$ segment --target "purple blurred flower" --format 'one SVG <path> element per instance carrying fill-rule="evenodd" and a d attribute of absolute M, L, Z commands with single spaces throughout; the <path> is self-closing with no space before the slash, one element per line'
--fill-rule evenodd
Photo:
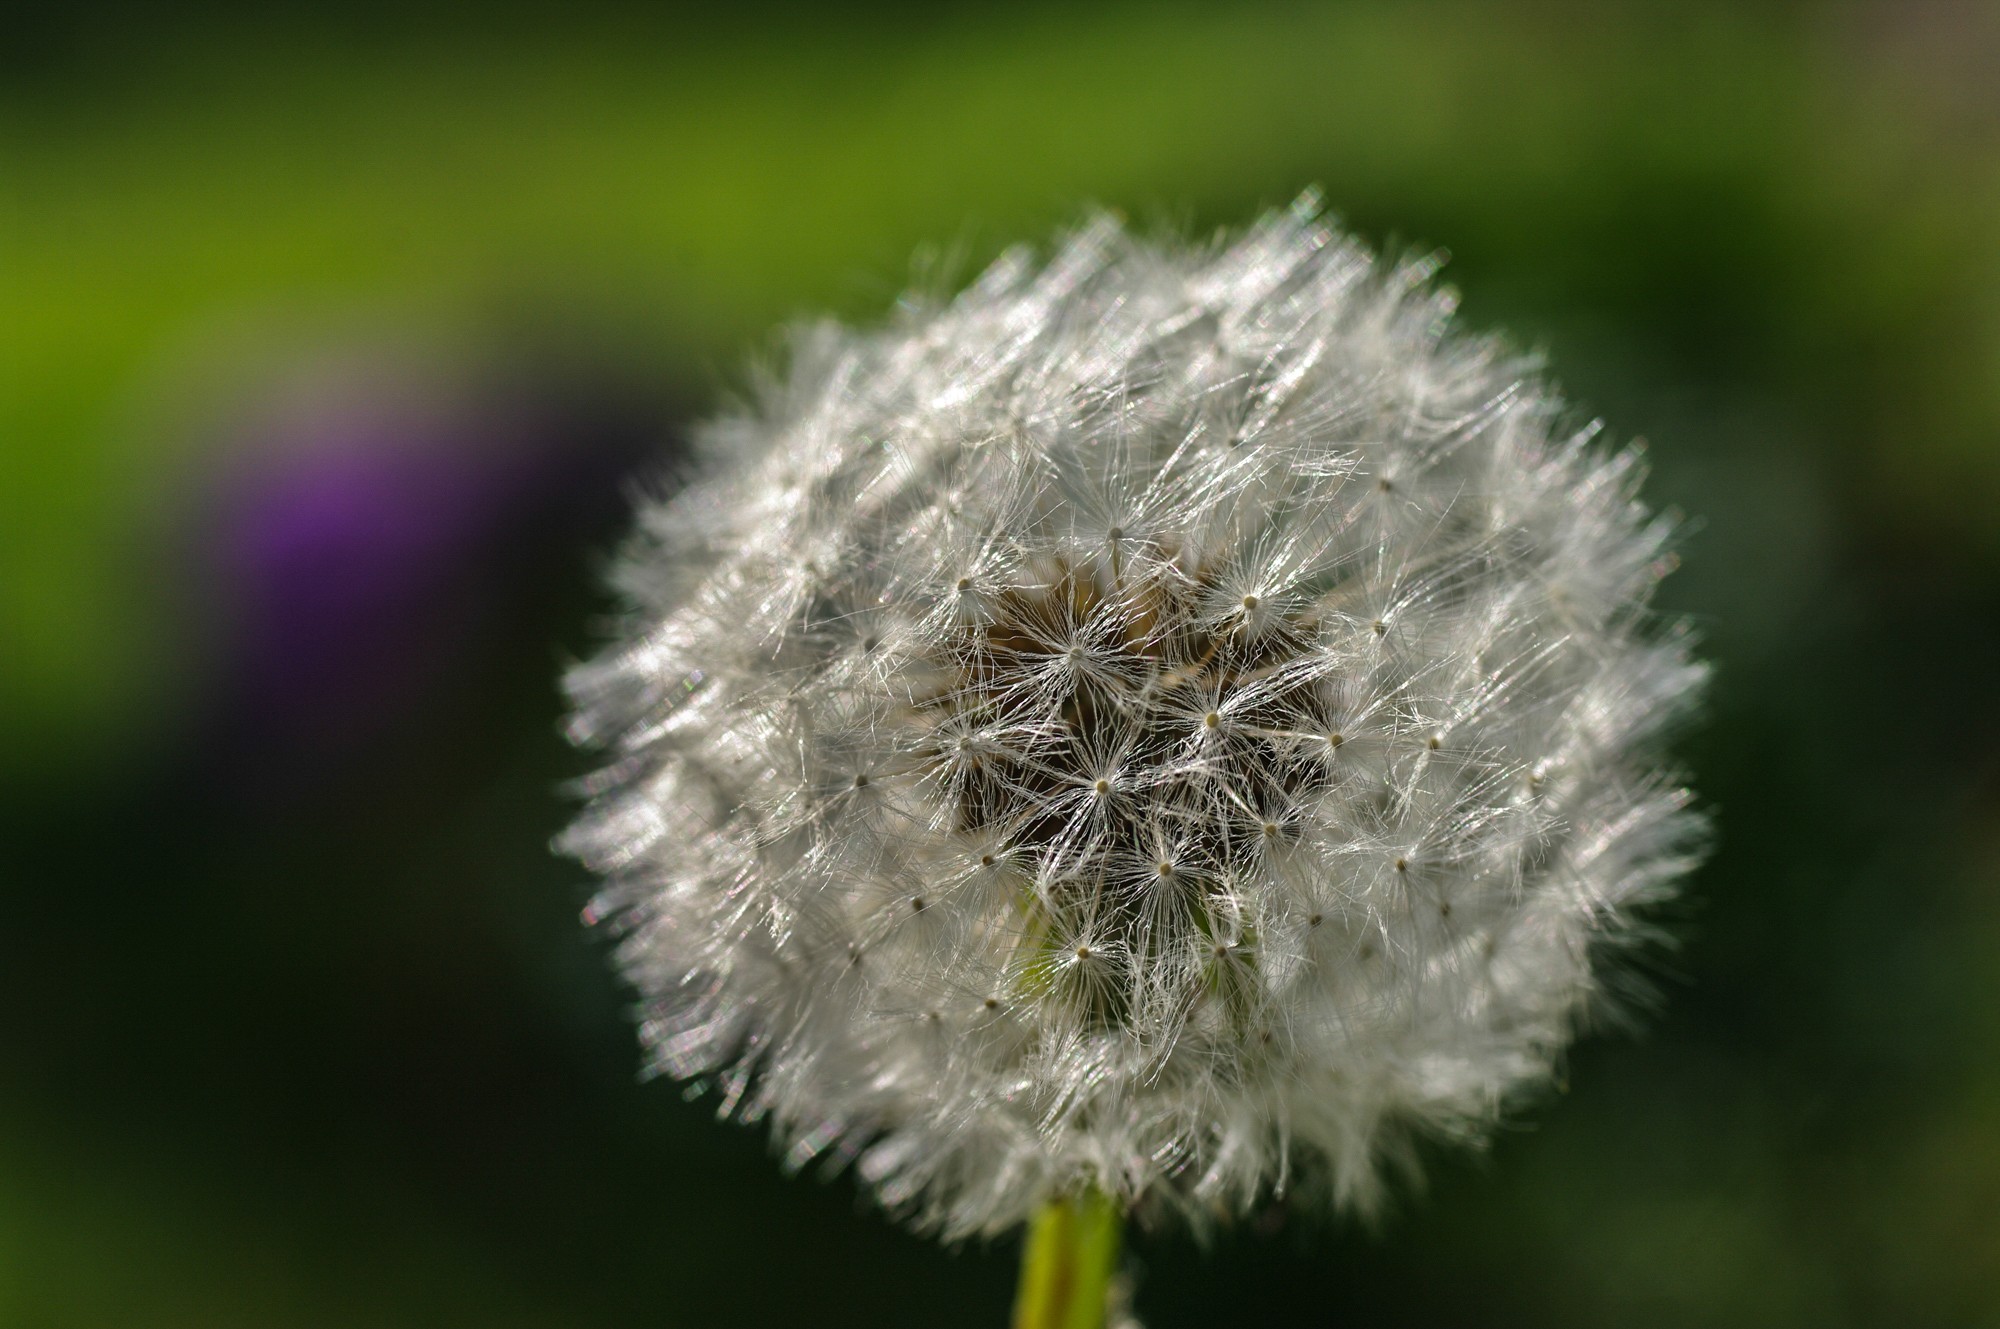
<path fill-rule="evenodd" d="M 427 705 L 449 702 L 453 675 L 468 668 L 468 647 L 549 578 L 522 565 L 530 550 L 545 551 L 558 566 L 575 559 L 580 537 L 610 526 L 619 507 L 618 480 L 666 434 L 664 410 L 645 410 L 618 396 L 513 385 L 485 392 L 351 375 L 278 396 L 223 454 L 206 508 L 200 598 L 220 627 L 222 644 L 213 679 L 224 744 L 256 754 L 256 765 L 338 754 L 406 723 Z"/>

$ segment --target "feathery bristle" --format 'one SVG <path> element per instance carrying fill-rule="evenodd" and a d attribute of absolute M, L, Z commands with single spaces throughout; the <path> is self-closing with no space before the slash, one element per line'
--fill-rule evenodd
<path fill-rule="evenodd" d="M 758 409 L 709 428 L 709 476 L 669 502 L 649 505 L 615 579 L 632 606 L 627 642 L 570 674 L 576 738 L 612 749 L 615 763 L 562 845 L 608 879 L 591 912 L 620 929 L 619 962 L 645 999 L 641 1031 L 660 1070 L 716 1079 L 727 1112 L 771 1121 L 791 1163 L 851 1158 L 887 1204 L 950 1236 L 1001 1230 L 1076 1184 L 1200 1217 L 1243 1210 L 1273 1188 L 1311 1183 L 1355 1208 L 1376 1201 L 1380 1160 L 1414 1128 L 1477 1137 L 1512 1091 L 1543 1078 L 1596 987 L 1592 965 L 1694 862 L 1700 823 L 1657 760 L 1659 731 L 1700 689 L 1684 633 L 1652 624 L 1647 607 L 1671 529 L 1636 503 L 1636 460 L 1558 431 L 1565 411 L 1530 362 L 1448 328 L 1453 304 L 1423 263 L 1386 268 L 1305 204 L 1214 250 L 1151 245 L 1100 219 L 1043 267 L 1010 253 L 951 303 L 910 302 L 888 331 L 811 328 Z"/>

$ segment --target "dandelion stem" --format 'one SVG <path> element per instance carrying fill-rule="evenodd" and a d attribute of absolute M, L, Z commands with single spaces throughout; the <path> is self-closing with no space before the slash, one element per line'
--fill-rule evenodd
<path fill-rule="evenodd" d="M 1112 1275 L 1119 1249 L 1122 1217 L 1112 1200 L 1095 1189 L 1046 1201 L 1031 1221 L 1024 1248 L 1012 1329 L 1103 1329 Z"/>

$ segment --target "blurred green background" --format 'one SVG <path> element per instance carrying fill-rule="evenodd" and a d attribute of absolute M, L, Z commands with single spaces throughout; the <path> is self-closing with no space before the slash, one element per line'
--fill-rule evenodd
<path fill-rule="evenodd" d="M 1651 498 L 1697 519 L 1666 602 L 1698 621 L 1719 668 L 1709 723 L 1684 746 L 1720 836 L 1655 968 L 1664 1000 L 1639 1031 L 1581 1043 L 1554 1091 L 1474 1159 L 1443 1152 L 1379 1232 L 1283 1210 L 1203 1251 L 1171 1234 L 1134 1243 L 1148 1325 L 2000 1325 L 2000 78 L 2000 21 L 1988 5 L 1878 3 L 1686 6 L 1495 4 L 747 7 L 709 13 L 447 8 L 29 7 L 0 48 L 0 1316 L 4 1326 L 369 1326 L 1002 1325 L 1015 1259 L 1010 1244 L 947 1251 L 893 1229 L 844 1180 L 783 1179 L 760 1137 L 637 1075 L 624 998 L 576 917 L 589 884 L 545 849 L 583 762 L 557 739 L 556 670 L 595 641 L 596 579 L 635 484 L 670 485 L 680 437 L 803 312 L 879 318 L 909 281 L 947 285 L 1104 202 L 1145 225 L 1206 234 L 1318 184 L 1347 223 L 1389 248 L 1449 246 L 1467 320 L 1546 350 L 1568 392 L 1651 449 Z"/>

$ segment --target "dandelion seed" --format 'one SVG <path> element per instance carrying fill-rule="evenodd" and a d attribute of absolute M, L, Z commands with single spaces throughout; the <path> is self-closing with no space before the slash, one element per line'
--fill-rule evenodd
<path fill-rule="evenodd" d="M 1299 207 L 1211 250 L 1152 246 L 1098 221 L 1043 267 L 1011 254 L 951 302 L 908 301 L 886 331 L 810 328 L 763 405 L 708 429 L 709 476 L 671 502 L 649 505 L 615 576 L 632 609 L 628 641 L 569 674 L 577 735 L 613 751 L 600 791 L 561 844 L 608 879 L 590 913 L 619 928 L 618 961 L 647 1000 L 644 1036 L 660 1069 L 731 1085 L 725 1111 L 770 1123 L 788 1158 L 849 1157 L 887 1205 L 948 1236 L 1004 1231 L 1065 1194 L 1207 1222 L 1281 1190 L 1364 1210 L 1380 1196 L 1381 1161 L 1421 1129 L 1477 1138 L 1513 1090 L 1545 1079 L 1636 911 L 1668 894 L 1696 857 L 1698 821 L 1657 757 L 1662 726 L 1686 708 L 1704 676 L 1683 633 L 1648 616 L 1671 528 L 1637 503 L 1638 463 L 1576 431 L 1534 364 L 1450 326 L 1453 302 L 1422 265 L 1387 266 Z M 977 1002 L 976 1036 L 948 1032 Z"/>

